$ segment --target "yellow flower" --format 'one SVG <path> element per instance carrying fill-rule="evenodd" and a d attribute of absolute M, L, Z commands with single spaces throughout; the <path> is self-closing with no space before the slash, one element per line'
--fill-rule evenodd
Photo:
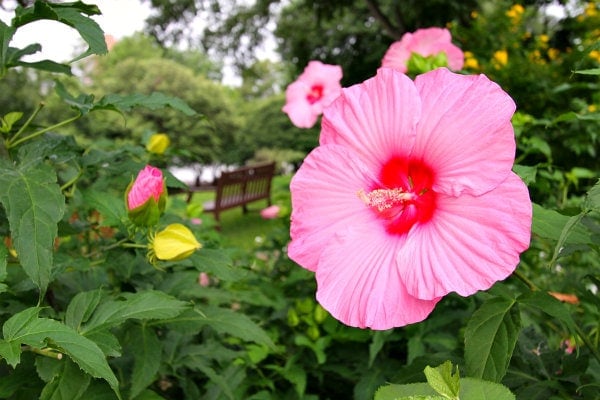
<path fill-rule="evenodd" d="M 589 53 L 589 57 L 598 62 L 600 62 L 600 51 L 598 50 L 593 50 Z"/>
<path fill-rule="evenodd" d="M 548 58 L 551 60 L 555 60 L 559 57 L 560 53 L 561 52 L 557 49 L 555 48 L 551 48 L 547 50 L 547 52 Z"/>
<path fill-rule="evenodd" d="M 494 65 L 495 63 L 496 68 L 500 68 L 504 66 L 508 63 L 508 54 L 506 50 L 499 50 L 495 52 L 494 51 L 493 59 Z"/>
<path fill-rule="evenodd" d="M 594 2 L 590 2 L 586 4 L 585 15 L 589 17 L 593 17 L 597 15 L 598 13 L 596 6 Z"/>
<path fill-rule="evenodd" d="M 518 21 L 525 10 L 523 6 L 519 4 L 514 4 L 506 13 L 506 15 L 514 22 L 518 22 Z"/>
<path fill-rule="evenodd" d="M 475 58 L 473 53 L 465 50 L 464 55 L 465 58 L 464 63 L 464 67 L 465 69 L 478 70 L 480 67 L 477 59 Z"/>
<path fill-rule="evenodd" d="M 162 133 L 156 133 L 151 136 L 146 146 L 147 151 L 156 154 L 160 155 L 164 153 L 167 148 L 170 144 L 170 139 L 166 134 Z"/>
<path fill-rule="evenodd" d="M 178 223 L 168 225 L 164 230 L 157 233 L 151 243 L 151 251 L 156 259 L 170 261 L 176 261 L 184 259 L 191 255 L 202 246 L 196 239 L 193 233 L 185 226 Z"/>
<path fill-rule="evenodd" d="M 594 104 L 589 104 L 587 108 L 589 113 L 595 113 L 598 109 L 598 107 Z"/>

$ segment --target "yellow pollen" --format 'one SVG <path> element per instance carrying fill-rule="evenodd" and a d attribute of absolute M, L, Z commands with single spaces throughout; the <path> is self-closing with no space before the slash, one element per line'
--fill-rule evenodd
<path fill-rule="evenodd" d="M 403 189 L 395 188 L 393 189 L 377 189 L 367 193 L 362 189 L 357 192 L 358 197 L 367 205 L 376 208 L 379 212 L 389 209 L 398 204 L 400 204 L 413 199 L 414 195 L 413 193 L 403 191 Z"/>

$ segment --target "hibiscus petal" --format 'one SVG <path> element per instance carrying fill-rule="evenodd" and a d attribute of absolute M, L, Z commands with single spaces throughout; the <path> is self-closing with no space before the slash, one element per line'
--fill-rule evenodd
<path fill-rule="evenodd" d="M 514 161 L 515 149 L 514 131 L 510 122 L 515 106 L 513 100 L 496 84 L 483 75 L 471 76 L 454 74 L 443 67 L 417 77 L 415 83 L 422 100 L 422 117 L 418 125 L 417 139 L 414 148 L 413 158 L 422 159 L 426 164 L 435 166 L 436 180 L 433 190 L 455 196 L 460 195 L 463 191 L 470 194 L 477 195 L 487 192 L 504 180 L 511 169 Z"/>
<path fill-rule="evenodd" d="M 377 171 L 393 156 L 407 156 L 412 149 L 415 139 L 415 128 L 421 114 L 419 98 L 413 82 L 407 76 L 389 68 L 381 68 L 375 77 L 362 83 L 342 90 L 342 95 L 324 110 L 320 140 L 321 145 L 334 143 L 346 146 L 356 152 L 371 171 Z"/>
<path fill-rule="evenodd" d="M 297 81 L 288 86 L 286 93 L 286 103 L 282 110 L 283 112 L 287 114 L 293 124 L 300 128 L 310 128 L 315 124 L 322 110 L 320 109 L 315 109 L 306 99 L 306 95 L 309 89 L 305 83 Z"/>
<path fill-rule="evenodd" d="M 479 290 L 486 290 L 497 281 L 505 279 L 514 271 L 519 261 L 519 254 L 528 247 L 530 239 L 532 210 L 527 188 L 520 178 L 511 172 L 505 181 L 495 189 L 480 196 L 463 195 L 459 197 L 439 195 L 437 201 L 437 208 L 432 219 L 425 224 L 417 225 L 410 231 L 397 259 L 401 269 L 400 273 L 409 293 L 419 299 L 434 299 L 454 291 L 463 296 L 468 296 Z"/>
<path fill-rule="evenodd" d="M 371 229 L 365 226 L 357 226 L 336 234 L 335 239 L 329 242 L 321 257 L 316 273 L 318 287 L 317 296 L 319 303 L 337 319 L 350 326 L 383 330 L 423 321 L 431 313 L 439 299 L 427 300 L 420 300 L 407 293 L 399 273 L 395 258 L 402 239 L 397 236 L 390 236 L 382 229 Z"/>
<path fill-rule="evenodd" d="M 315 271 L 322 249 L 337 231 L 354 224 L 372 224 L 376 217 L 366 205 L 359 199 L 358 191 L 370 187 L 374 179 L 353 153 L 340 146 L 334 145 L 327 145 L 316 148 L 307 156 L 299 170 L 291 181 L 292 209 L 290 234 L 292 239 L 288 247 L 288 256 L 306 269 Z"/>

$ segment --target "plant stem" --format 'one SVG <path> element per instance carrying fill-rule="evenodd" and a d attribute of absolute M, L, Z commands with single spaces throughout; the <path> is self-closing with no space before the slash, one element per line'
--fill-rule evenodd
<path fill-rule="evenodd" d="M 514 275 L 528 286 L 530 290 L 535 291 L 539 291 L 540 289 L 529 279 L 522 273 L 517 269 L 513 272 Z"/>
<path fill-rule="evenodd" d="M 12 138 L 8 139 L 6 142 L 6 147 L 8 148 L 12 147 L 12 142 L 18 138 L 27 128 L 34 119 L 45 105 L 45 103 L 44 102 L 40 102 L 35 110 L 21 127 L 15 134 Z"/>
<path fill-rule="evenodd" d="M 42 129 L 31 134 L 18 140 L 14 140 L 21 131 L 21 130 L 9 141 L 7 143 L 7 148 L 10 148 L 39 136 L 49 131 L 63 126 L 75 121 L 80 118 L 81 118 L 82 114 L 73 117 L 46 128 Z"/>

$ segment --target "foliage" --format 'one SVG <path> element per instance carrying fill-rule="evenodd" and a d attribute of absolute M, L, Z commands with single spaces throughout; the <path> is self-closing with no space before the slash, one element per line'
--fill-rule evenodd
<path fill-rule="evenodd" d="M 172 193 L 157 227 L 136 230 L 128 219 L 123 194 L 137 172 L 149 162 L 165 167 L 172 156 L 224 161 L 264 156 L 296 160 L 297 153 L 278 155 L 285 149 L 306 152 L 317 142 L 317 130 L 300 132 L 284 119 L 282 94 L 258 99 L 260 91 L 248 90 L 237 97 L 202 76 L 205 66 L 189 69 L 195 57 L 161 58 L 150 43 L 135 38 L 126 51 L 94 61 L 100 72 L 92 83 L 63 79 L 55 87 L 58 100 L 37 107 L 48 77 L 15 66 L 68 73 L 67 67 L 47 63 L 30 65 L 21 59 L 29 50 L 10 48 L 11 35 L 26 19 L 51 18 L 74 24 L 88 35 L 91 52 L 102 53 L 99 30 L 89 29 L 93 7 L 76 2 L 59 6 L 39 1 L 9 25 L 1 23 L 3 85 L 0 94 L 0 236 L 0 325 L 0 397 L 5 398 L 250 399 L 387 398 L 464 398 L 597 399 L 600 379 L 600 328 L 599 273 L 600 186 L 596 153 L 598 133 L 598 60 L 594 58 L 593 27 L 597 25 L 598 4 L 555 24 L 545 23 L 535 7 L 524 7 L 521 15 L 509 3 L 485 2 L 468 24 L 452 26 L 454 35 L 478 64 L 470 63 L 466 72 L 483 72 L 506 87 L 520 107 L 514 120 L 518 149 L 515 171 L 528 183 L 534 203 L 533 239 L 514 276 L 466 299 L 453 294 L 442 299 L 427 321 L 388 331 L 359 330 L 341 325 L 314 301 L 314 275 L 293 263 L 285 254 L 289 236 L 289 195 L 286 181 L 277 184 L 273 201 L 287 211 L 251 249 L 229 248 L 196 202 L 189 205 Z M 203 246 L 188 258 L 178 261 L 148 261 L 149 236 L 172 224 L 184 224 Z M 321 28 L 355 23 L 343 2 L 313 2 Z M 164 155 L 149 154 L 144 147 L 147 133 L 168 133 L 172 143 Z M 302 44 L 309 51 L 316 41 L 332 40 L 343 32 L 322 31 Z M 297 21 L 308 25 L 289 32 L 313 34 L 306 14 L 298 11 Z M 381 29 L 359 27 L 370 40 L 381 40 Z M 183 186 L 163 168 L 171 193 Z M 506 65 L 493 53 L 505 49 L 509 55 Z M 290 2 L 288 11 L 301 9 L 305 2 Z M 34 79 L 37 86 L 20 85 Z M 198 280 L 203 272 L 209 283 Z M 183 9 L 172 7 L 175 16 Z"/>

